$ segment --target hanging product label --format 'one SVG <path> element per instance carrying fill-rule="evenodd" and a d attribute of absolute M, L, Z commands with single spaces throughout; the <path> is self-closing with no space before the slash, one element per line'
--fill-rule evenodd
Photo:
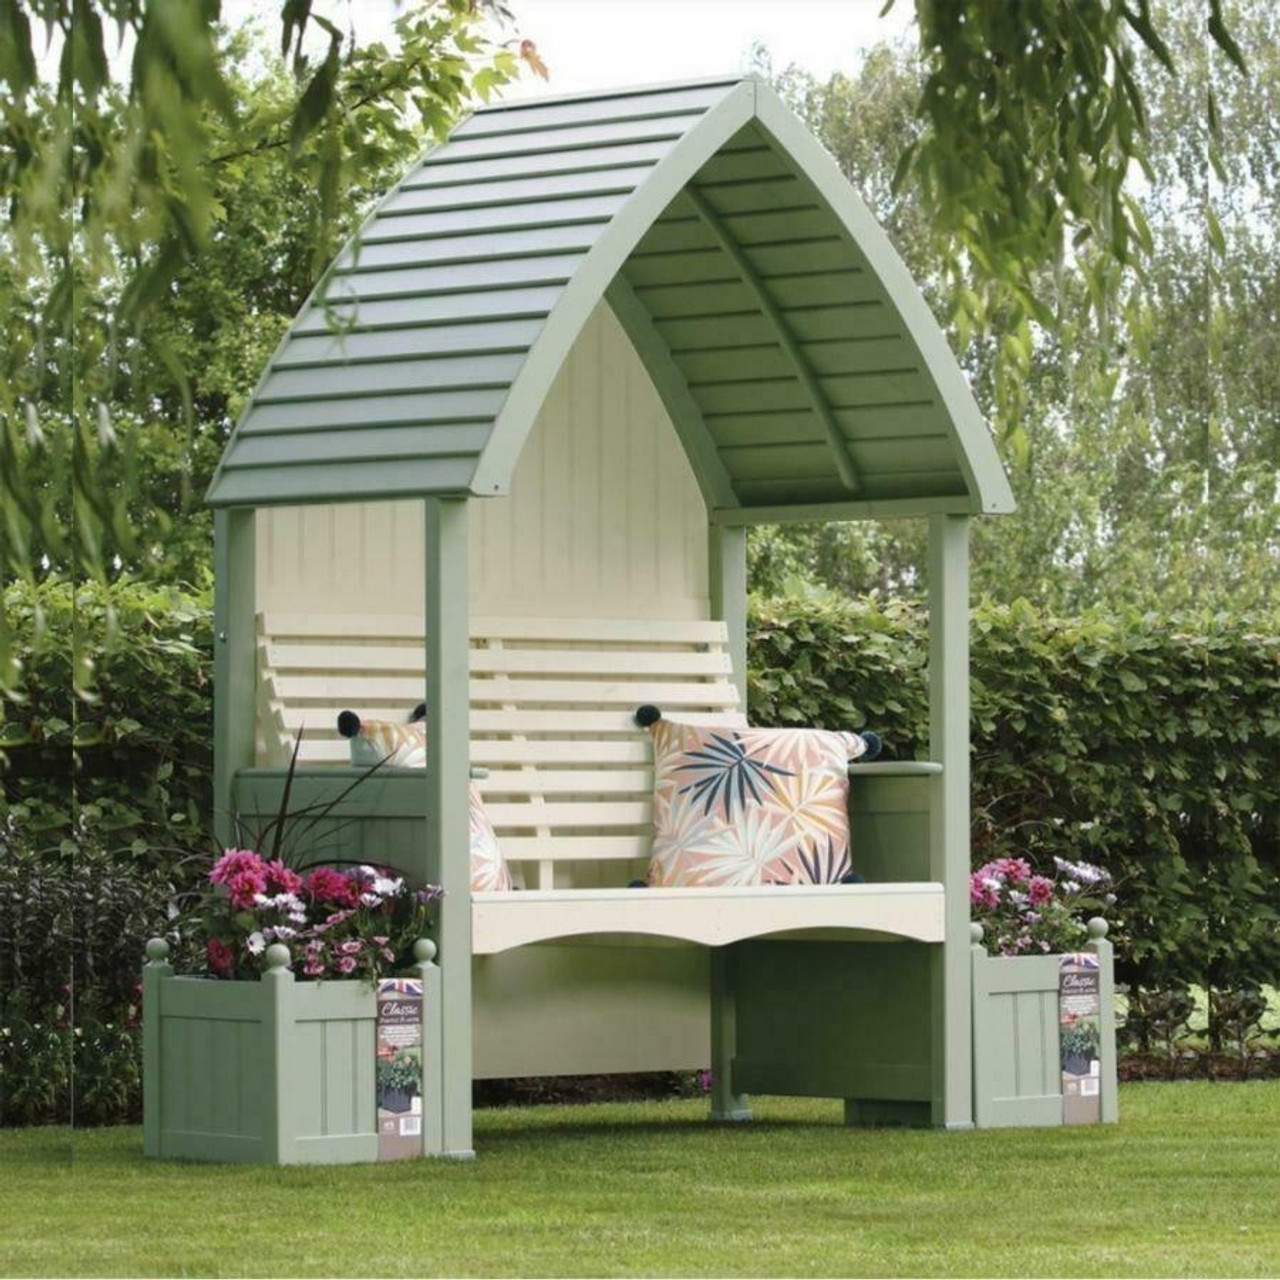
<path fill-rule="evenodd" d="M 1090 953 L 1063 955 L 1060 966 L 1059 999 L 1060 1044 L 1064 1125 L 1101 1123 L 1101 973 L 1097 956 Z"/>
<path fill-rule="evenodd" d="M 378 1160 L 385 1161 L 423 1155 L 423 1131 L 422 1068 L 423 984 L 420 979 L 383 979 L 378 982 L 377 1000 L 376 1075 L 378 1142 Z"/>

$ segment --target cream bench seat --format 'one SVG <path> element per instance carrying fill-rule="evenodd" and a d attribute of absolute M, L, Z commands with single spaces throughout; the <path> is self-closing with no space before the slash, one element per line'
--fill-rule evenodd
<path fill-rule="evenodd" d="M 631 719 L 636 705 L 654 703 L 672 716 L 730 728 L 744 725 L 724 623 L 705 621 L 492 618 L 472 620 L 471 693 L 471 763 L 487 773 L 478 784 L 520 891 L 472 894 L 472 953 L 487 956 L 529 944 L 627 934 L 713 947 L 754 938 L 833 931 L 943 941 L 943 886 L 919 879 L 833 886 L 658 889 L 625 887 L 645 872 L 653 829 L 651 744 Z M 286 763 L 300 729 L 299 765 L 308 782 L 343 771 L 350 747 L 335 731 L 338 711 L 351 708 L 364 718 L 406 719 L 424 689 L 422 622 L 417 619 L 264 615 L 259 618 L 259 755 L 272 774 Z M 379 845 L 420 837 L 426 795 L 418 771 L 387 770 L 352 794 L 340 817 L 365 829 L 358 856 L 377 859 Z M 853 765 L 853 775 L 919 776 L 938 771 L 934 764 Z M 394 847 L 380 854 L 394 864 Z"/>

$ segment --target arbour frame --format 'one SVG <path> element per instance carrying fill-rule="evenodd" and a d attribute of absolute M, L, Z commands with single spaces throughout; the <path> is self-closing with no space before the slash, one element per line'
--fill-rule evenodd
<path fill-rule="evenodd" d="M 215 509 L 215 802 L 221 836 L 228 837 L 234 778 L 255 763 L 254 509 L 263 506 L 418 496 L 424 506 L 426 681 L 429 740 L 424 877 L 445 887 L 439 922 L 443 1045 L 433 1089 L 444 1153 L 471 1152 L 471 953 L 466 801 L 469 751 L 468 500 L 503 495 L 550 386 L 592 311 L 604 299 L 621 323 L 677 431 L 707 507 L 709 615 L 728 623 L 735 678 L 746 695 L 746 527 L 752 523 L 917 516 L 929 518 L 931 760 L 930 878 L 945 886 L 945 941 L 931 949 L 932 1120 L 954 1128 L 972 1124 L 968 911 L 968 527 L 970 516 L 1013 507 L 994 447 L 953 357 L 897 255 L 833 163 L 765 85 L 751 78 L 517 104 L 477 113 L 391 193 L 284 339 L 235 433 L 208 496 Z M 711 278 L 687 281 L 683 296 L 698 295 L 698 321 L 761 340 L 688 348 L 672 336 L 691 327 L 662 272 L 706 266 Z M 712 952 L 712 1051 L 716 1067 L 732 1052 L 735 1016 L 726 951 Z M 807 291 L 829 299 L 836 338 L 811 338 L 789 315 Z M 733 419 L 734 388 L 756 390 L 758 365 L 782 372 L 767 380 L 779 405 Z M 499 320 L 506 299 L 543 280 L 539 317 Z M 330 334 L 325 310 L 354 295 L 361 301 L 347 333 Z M 733 212 L 756 192 L 785 191 L 782 208 Z M 702 182 L 708 171 L 742 173 L 748 159 L 783 172 Z M 751 221 L 781 214 L 796 234 L 759 236 Z M 717 1070 L 716 1115 L 742 1111 Z M 768 475 L 743 463 L 752 449 L 769 451 Z M 646 158 L 616 174 L 625 147 Z M 862 307 L 878 309 L 872 336 L 862 329 Z M 733 443 L 748 416 L 751 444 Z"/>

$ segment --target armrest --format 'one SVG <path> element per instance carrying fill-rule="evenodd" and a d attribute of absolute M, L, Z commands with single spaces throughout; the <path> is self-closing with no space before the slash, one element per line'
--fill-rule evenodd
<path fill-rule="evenodd" d="M 943 769 L 940 763 L 928 761 L 877 761 L 866 763 L 855 762 L 849 763 L 848 772 L 850 778 L 861 776 L 888 777 L 918 777 L 942 774 Z"/>

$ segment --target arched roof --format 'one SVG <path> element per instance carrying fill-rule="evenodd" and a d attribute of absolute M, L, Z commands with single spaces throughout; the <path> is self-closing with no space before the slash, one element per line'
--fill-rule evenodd
<path fill-rule="evenodd" d="M 250 506 L 436 495 L 502 495 L 552 381 L 590 313 L 605 299 L 623 324 L 675 423 L 714 519 L 730 522 L 920 513 L 1009 511 L 1014 503 L 991 436 L 949 348 L 897 253 L 829 156 L 765 84 L 751 77 L 505 104 L 477 111 L 423 158 L 385 198 L 304 307 L 270 362 L 226 449 L 207 498 L 215 506 Z"/>

